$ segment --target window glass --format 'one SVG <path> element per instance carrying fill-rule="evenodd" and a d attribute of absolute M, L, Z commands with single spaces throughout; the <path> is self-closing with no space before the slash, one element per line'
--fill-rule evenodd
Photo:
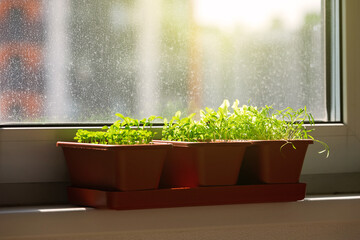
<path fill-rule="evenodd" d="M 275 108 L 291 107 L 296 108 L 306 106 L 318 121 L 328 121 L 325 73 L 325 47 L 324 0 L 195 0 L 191 1 L 177 0 L 109 0 L 105 1 L 75 0 L 0 0 L 0 123 L 46 123 L 113 122 L 117 112 L 139 118 L 155 115 L 170 116 L 179 110 L 187 114 L 205 107 L 217 108 L 225 98 L 231 101 L 239 99 L 241 104 L 250 104 L 260 106 L 271 105 Z"/>

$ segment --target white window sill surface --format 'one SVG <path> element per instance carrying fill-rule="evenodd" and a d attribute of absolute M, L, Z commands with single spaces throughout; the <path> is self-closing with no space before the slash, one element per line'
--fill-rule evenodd
<path fill-rule="evenodd" d="M 118 211 L 112 210 L 99 210 L 74 206 L 45 206 L 0 208 L 0 239 L 322 239 L 359 239 L 360 233 L 360 195 L 343 195 L 341 196 L 309 196 L 304 201 L 283 203 L 246 204 L 172 208 Z"/>

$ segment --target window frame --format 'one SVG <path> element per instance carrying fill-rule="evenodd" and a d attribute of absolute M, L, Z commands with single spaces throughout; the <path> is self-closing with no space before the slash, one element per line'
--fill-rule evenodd
<path fill-rule="evenodd" d="M 326 96 L 327 108 L 328 122 L 343 122 L 343 108 L 342 69 L 342 57 L 343 59 L 342 50 L 342 28 L 341 24 L 342 12 L 342 7 L 341 0 L 326 0 L 322 2 L 325 4 L 325 14 L 324 18 L 325 26 L 325 58 L 326 66 L 325 70 L 326 82 Z"/>

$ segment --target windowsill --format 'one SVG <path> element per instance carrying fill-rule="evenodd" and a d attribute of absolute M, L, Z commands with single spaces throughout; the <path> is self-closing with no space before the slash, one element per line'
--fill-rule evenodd
<path fill-rule="evenodd" d="M 50 213 L 71 212 L 78 212 L 94 210 L 105 210 L 103 209 L 97 209 L 90 207 L 86 207 L 70 205 L 51 205 L 29 206 L 5 207 L 0 208 L 0 215 L 5 214 L 13 214 L 36 213 Z M 303 202 L 312 201 L 332 201 L 355 200 L 360 200 L 360 194 L 342 194 L 340 195 L 312 195 L 308 196 L 303 200 L 297 203 Z M 124 211 L 123 209 L 118 211 Z"/>
<path fill-rule="evenodd" d="M 94 210 L 90 208 L 85 208 L 70 206 L 53 206 L 0 208 L 0 231 L 3 237 L 12 237 L 18 239 L 25 237 L 33 237 L 37 239 L 41 236 L 51 239 L 61 236 L 62 239 L 112 239 L 116 237 L 126 237 L 134 239 L 184 239 L 188 237 L 193 240 L 195 236 L 213 237 L 209 239 L 219 239 L 219 235 L 224 239 L 237 239 L 242 236 L 251 236 L 256 233 L 259 237 L 271 234 L 277 239 L 284 239 L 298 230 L 304 240 L 317 235 L 317 239 L 343 239 L 338 237 L 343 235 L 344 239 L 353 239 L 360 234 L 360 195 L 337 195 L 335 196 L 309 196 L 303 201 L 298 202 L 228 205 L 172 208 L 118 211 L 112 210 Z M 333 235 L 335 229 L 337 235 Z"/>

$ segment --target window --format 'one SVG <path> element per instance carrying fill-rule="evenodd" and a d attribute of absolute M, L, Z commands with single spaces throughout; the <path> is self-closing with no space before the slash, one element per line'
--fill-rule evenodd
<path fill-rule="evenodd" d="M 245 104 L 249 101 L 253 105 L 272 104 L 280 109 L 282 104 L 298 107 L 292 103 L 296 97 L 303 96 L 303 102 L 297 101 L 300 107 L 314 103 L 311 93 L 323 104 L 313 104 L 310 110 L 318 121 L 326 121 L 332 124 L 317 124 L 313 136 L 327 143 L 332 151 L 328 160 L 317 153 L 322 148 L 315 144 L 309 147 L 302 171 L 302 181 L 308 183 L 307 193 L 359 192 L 360 146 L 360 100 L 357 94 L 360 57 L 356 49 L 360 49 L 358 0 L 329 0 L 293 1 L 290 8 L 302 13 L 302 3 L 307 12 L 316 12 L 314 19 L 322 24 L 309 25 L 305 28 L 307 33 L 315 33 L 321 40 L 314 38 L 295 41 L 295 30 L 285 31 L 278 39 L 279 27 L 239 35 L 236 41 L 243 44 L 233 46 L 234 23 L 213 24 L 217 18 L 231 18 L 231 8 L 224 9 L 230 16 L 199 17 L 202 1 L 192 5 L 185 4 L 190 1 L 157 0 L 151 1 L 152 6 L 147 6 L 146 0 L 112 1 L 103 1 L 96 6 L 96 1 L 54 0 L 22 0 L 16 1 L 0 0 L 0 196 L 0 205 L 58 203 L 60 198 L 66 203 L 67 171 L 61 151 L 54 146 L 57 140 L 72 140 L 78 127 L 90 122 L 99 130 L 99 123 L 110 121 L 116 112 L 141 116 L 147 115 L 146 110 L 155 114 L 171 115 L 177 108 L 187 113 L 198 106 L 217 107 L 223 98 L 233 99 L 238 98 Z M 268 83 L 285 76 L 292 81 L 310 76 L 320 86 L 302 89 L 298 86 L 299 82 L 284 82 L 273 89 L 267 89 L 257 82 L 265 71 Z M 21 41 L 11 36 L 9 29 L 8 10 L 11 5 L 17 9 L 12 16 L 26 20 Z M 305 53 L 301 51 L 287 59 L 286 64 L 281 61 L 288 47 L 292 54 L 297 50 L 295 43 L 302 43 L 307 54 L 305 63 L 298 61 Z M 5 79 L 6 75 L 20 76 L 10 83 L 30 82 L 28 89 L 13 86 Z M 148 8 L 162 22 L 159 26 L 145 19 L 145 13 Z M 262 42 L 277 40 L 282 44 L 273 44 L 251 55 L 250 50 L 258 49 Z M 155 26 L 160 45 L 150 45 L 156 35 L 143 32 Z M 189 82 L 190 65 L 200 77 L 201 81 Z M 190 91 L 188 83 L 192 83 L 201 94 L 197 105 L 191 105 L 196 99 L 195 91 Z M 216 3 L 208 0 L 207 13 L 222 9 Z M 325 65 L 309 68 L 313 54 Z M 282 20 L 280 32 L 289 28 L 290 19 Z M 288 1 L 273 1 L 274 6 L 288 6 Z M 261 13 L 272 8 L 252 7 L 249 13 L 259 9 Z M 151 51 L 158 53 L 152 61 L 139 61 L 155 54 Z M 297 90 L 289 95 L 283 95 L 290 86 Z M 266 71 L 262 66 L 283 63 Z M 198 11 L 190 20 L 187 10 Z M 150 75 L 156 80 L 156 84 L 145 81 Z M 294 70 L 300 66 L 305 71 L 296 75 Z M 105 8 L 109 10 L 108 17 L 100 17 Z M 118 32 L 112 37 L 104 33 L 109 30 Z M 84 36 L 80 31 L 85 29 L 93 35 Z M 83 13 L 89 5 L 93 7 L 93 12 Z M 143 98 L 147 91 L 155 100 Z M 90 110 L 86 102 L 98 103 Z M 107 18 L 111 24 L 106 28 L 102 26 Z M 254 15 L 253 20 L 252 28 L 260 18 Z M 113 45 L 108 50 L 105 44 L 112 41 Z M 316 9 L 307 7 L 309 3 L 317 5 Z M 268 27 L 275 21 L 264 20 Z M 250 53 L 247 57 L 241 58 L 243 52 Z M 251 2 L 238 0 L 233 2 L 246 3 Z M 340 56 L 344 60 L 340 69 Z M 240 75 L 239 69 L 248 71 Z M 315 43 L 322 43 L 318 50 Z M 275 91 L 281 92 L 281 96 L 276 96 Z M 135 27 L 130 28 L 130 19 Z M 224 5 L 232 2 L 223 0 Z M 116 94 L 112 96 L 105 89 Z M 340 118 L 343 107 L 344 117 Z M 186 19 L 182 23 L 176 19 Z M 87 17 L 94 20 L 86 22 Z M 146 35 L 149 39 L 139 38 Z M 235 79 L 239 82 L 228 83 Z M 281 20 L 279 11 L 275 11 Z M 112 82 L 116 78 L 120 83 Z M 144 82 L 135 82 L 141 78 Z M 238 64 L 235 59 L 242 59 Z M 323 52 L 317 54 L 315 49 Z M 37 194 L 32 193 L 33 188 Z"/>
<path fill-rule="evenodd" d="M 101 123 L 114 121 L 117 112 L 139 118 L 154 114 L 169 117 L 178 110 L 188 114 L 206 106 L 216 108 L 225 98 L 259 106 L 272 105 L 276 108 L 284 108 L 288 106 L 295 108 L 306 106 L 318 121 L 340 121 L 338 73 L 331 74 L 332 80 L 327 80 L 326 67 L 336 69 L 338 64 L 326 62 L 325 53 L 336 50 L 328 48 L 325 39 L 325 13 L 325 0 L 251 0 L 194 0 L 190 1 L 174 0 L 111 0 L 107 1 L 63 0 L 42 1 L 38 0 L 23 0 L 19 1 L 3 0 L 0 4 L 0 29 L 7 34 L 0 37 L 0 124 L 53 123 Z M 335 1 L 327 1 L 327 7 Z M 338 26 L 332 23 L 332 31 Z"/>

